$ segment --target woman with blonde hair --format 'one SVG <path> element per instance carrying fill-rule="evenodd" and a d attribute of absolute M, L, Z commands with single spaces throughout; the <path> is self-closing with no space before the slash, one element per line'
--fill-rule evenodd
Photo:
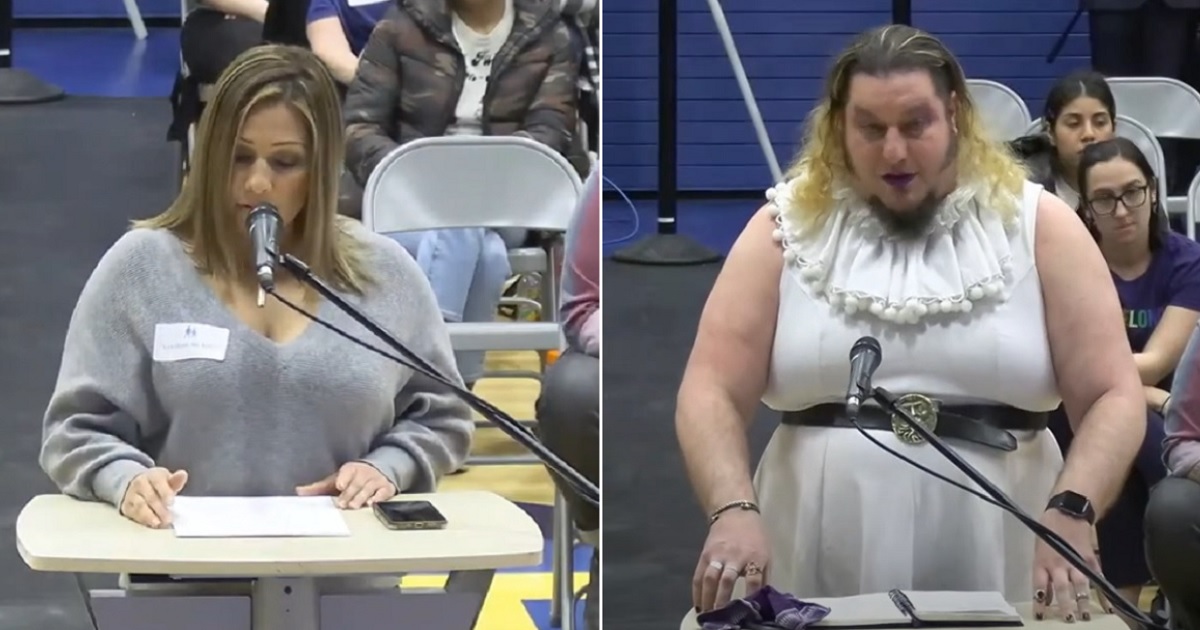
<path fill-rule="evenodd" d="M 68 328 L 58 381 L 45 415 L 40 465 L 66 495 L 114 504 L 125 517 L 149 527 L 169 527 L 174 495 L 332 495 L 343 509 L 361 508 L 399 493 L 433 491 L 440 477 L 460 465 L 469 450 L 473 428 L 467 408 L 451 392 L 390 361 L 357 348 L 271 296 L 260 306 L 245 222 L 252 207 L 271 203 L 282 217 L 281 248 L 305 261 L 313 271 L 451 379 L 455 373 L 448 336 L 429 285 L 414 262 L 398 244 L 336 214 L 337 181 L 344 148 L 337 87 L 322 63 L 307 50 L 268 45 L 243 53 L 223 74 L 200 124 L 194 167 L 178 199 L 161 215 L 138 222 L 104 255 L 83 290 Z M 354 335 L 366 333 L 301 282 L 281 270 L 276 275 L 277 292 L 287 301 Z"/>
<path fill-rule="evenodd" d="M 1014 602 L 1037 600 L 1039 616 L 1051 600 L 1059 615 L 1087 619 L 1088 580 L 1003 511 L 888 454 L 881 445 L 970 488 L 974 483 L 875 404 L 862 405 L 857 432 L 845 414 L 849 350 L 862 335 L 875 336 L 884 348 L 874 383 L 894 393 L 968 462 L 1092 562 L 1091 522 L 1109 506 L 1133 459 L 1145 425 L 1140 382 L 1123 332 L 1120 308 L 1104 263 L 1084 226 L 1063 202 L 1026 180 L 1024 170 L 1003 147 L 986 139 L 957 60 L 938 39 L 908 26 L 886 26 L 860 35 L 837 60 L 809 122 L 803 153 L 735 243 L 707 302 L 678 397 L 676 427 L 691 479 L 711 525 L 694 577 L 694 603 L 700 611 L 725 606 L 739 578 L 751 592 L 766 583 L 805 599 L 904 589 L 998 591 Z M 784 413 L 752 481 L 745 434 L 759 400 Z M 1065 465 L 1045 420 L 1063 399 L 1078 439 Z"/>

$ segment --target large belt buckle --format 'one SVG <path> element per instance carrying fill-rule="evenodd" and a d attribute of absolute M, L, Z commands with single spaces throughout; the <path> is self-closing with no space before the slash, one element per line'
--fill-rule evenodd
<path fill-rule="evenodd" d="M 898 397 L 896 401 L 896 406 L 905 411 L 919 424 L 930 432 L 934 432 L 937 426 L 940 402 L 925 395 L 909 393 Z M 897 414 L 893 413 L 891 417 L 892 431 L 901 442 L 912 445 L 925 443 L 926 439 Z"/>

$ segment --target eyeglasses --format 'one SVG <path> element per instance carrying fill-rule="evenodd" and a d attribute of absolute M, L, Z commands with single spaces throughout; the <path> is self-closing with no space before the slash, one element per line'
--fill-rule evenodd
<path fill-rule="evenodd" d="M 1116 210 L 1118 201 L 1128 210 L 1132 211 L 1146 202 L 1149 184 L 1126 189 L 1120 196 L 1104 195 L 1088 200 L 1087 204 L 1090 210 L 1097 215 L 1112 215 Z"/>

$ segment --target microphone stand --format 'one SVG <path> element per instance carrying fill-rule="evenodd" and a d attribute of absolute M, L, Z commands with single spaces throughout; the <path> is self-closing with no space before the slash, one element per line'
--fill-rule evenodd
<path fill-rule="evenodd" d="M 1063 538 L 1027 514 L 1010 498 L 937 436 L 914 418 L 909 412 L 898 405 L 895 396 L 882 387 L 869 387 L 862 390 L 868 392 L 870 398 L 895 417 L 899 418 L 995 500 L 996 503 L 1026 525 L 1033 533 L 1088 578 L 1115 607 L 1150 630 L 1170 630 L 1157 624 L 1138 608 L 1126 602 L 1111 584 L 1085 562 Z M 1053 594 L 1047 593 L 1048 604 Z M 893 453 L 908 461 L 905 457 Z"/>
<path fill-rule="evenodd" d="M 415 370 L 450 388 L 470 406 L 499 427 L 503 432 L 528 449 L 556 475 L 578 491 L 586 502 L 599 507 L 599 487 L 562 460 L 524 427 L 502 411 L 471 393 L 458 387 L 406 347 L 393 335 L 360 310 L 339 295 L 326 283 L 315 275 L 304 262 L 290 254 L 272 252 L 278 264 L 289 271 L 354 320 L 413 364 L 407 364 L 398 357 L 382 351 L 335 328 L 330 324 L 290 303 L 276 293 L 273 287 L 263 288 L 285 304 L 336 333 L 400 364 Z"/>

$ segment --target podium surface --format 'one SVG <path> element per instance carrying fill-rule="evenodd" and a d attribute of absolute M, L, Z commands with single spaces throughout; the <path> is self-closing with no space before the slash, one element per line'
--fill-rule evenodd
<path fill-rule="evenodd" d="M 114 507 L 103 503 L 80 501 L 64 495 L 38 495 L 23 508 L 16 521 L 16 542 L 21 557 L 33 571 L 171 576 L 161 584 L 126 589 L 91 591 L 90 600 L 99 630 L 172 627 L 176 630 L 298 630 L 380 628 L 400 617 L 428 627 L 473 627 L 496 569 L 540 564 L 545 540 L 536 522 L 518 506 L 491 492 L 467 491 L 401 496 L 397 500 L 426 500 L 445 515 L 448 526 L 439 530 L 393 531 L 379 522 L 371 508 L 342 512 L 351 534 L 347 537 L 177 538 L 171 529 L 152 530 L 122 517 Z M 400 573 L 450 573 L 445 589 L 413 595 L 396 587 Z M 361 586 L 340 592 L 324 586 L 332 580 L 377 579 L 381 575 L 388 588 L 364 592 Z M 229 585 L 200 584 L 200 578 L 229 578 Z"/>
<path fill-rule="evenodd" d="M 1106 614 L 1093 601 L 1091 605 L 1092 617 L 1090 621 L 1084 622 L 1080 621 L 1069 624 L 1061 619 L 1052 618 L 1039 621 L 1034 619 L 1032 602 L 1014 605 L 1023 618 L 1023 627 L 1035 630 L 1128 630 L 1128 627 L 1117 614 Z M 680 630 L 702 630 L 697 621 L 695 612 L 689 610 L 681 623 Z M 952 627 L 939 626 L 939 630 L 959 630 Z M 969 630 L 980 630 L 978 626 Z M 898 626 L 897 630 L 907 627 Z M 829 630 L 836 630 L 835 626 Z"/>
<path fill-rule="evenodd" d="M 428 500 L 445 515 L 448 525 L 442 530 L 395 531 L 383 527 L 370 508 L 342 512 L 352 535 L 348 537 L 306 538 L 177 538 L 170 529 L 152 530 L 128 520 L 107 504 L 81 501 L 62 495 L 41 495 L 28 502 L 17 518 L 16 532 L 19 554 L 31 569 L 39 571 L 93 573 L 132 573 L 219 576 L 289 575 L 294 576 L 432 572 L 491 569 L 540 564 L 544 543 L 540 529 L 530 516 L 514 504 L 493 493 L 471 491 L 401 496 L 405 500 Z"/>

